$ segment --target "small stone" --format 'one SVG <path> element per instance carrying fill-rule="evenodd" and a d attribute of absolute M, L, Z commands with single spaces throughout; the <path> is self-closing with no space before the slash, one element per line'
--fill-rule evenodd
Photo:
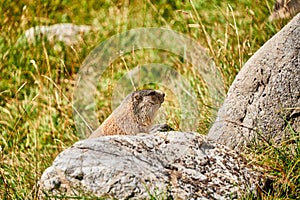
<path fill-rule="evenodd" d="M 24 35 L 19 38 L 18 41 L 19 44 L 25 41 L 27 41 L 29 44 L 36 43 L 37 40 L 45 39 L 51 43 L 62 42 L 67 45 L 72 45 L 76 44 L 81 41 L 84 34 L 86 34 L 92 30 L 92 27 L 87 25 L 77 25 L 69 23 L 59 23 L 61 24 L 56 24 L 48 26 L 39 26 L 33 27 L 25 31 Z"/>

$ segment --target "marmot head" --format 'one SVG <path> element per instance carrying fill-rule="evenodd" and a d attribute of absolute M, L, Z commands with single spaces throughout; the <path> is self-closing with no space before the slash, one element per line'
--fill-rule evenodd
<path fill-rule="evenodd" d="M 130 98 L 132 103 L 133 113 L 136 120 L 140 125 L 148 126 L 152 125 L 152 123 L 156 115 L 158 110 L 163 102 L 164 102 L 164 98 L 165 94 L 162 92 L 158 90 L 140 90 L 134 92 L 130 94 Z"/>

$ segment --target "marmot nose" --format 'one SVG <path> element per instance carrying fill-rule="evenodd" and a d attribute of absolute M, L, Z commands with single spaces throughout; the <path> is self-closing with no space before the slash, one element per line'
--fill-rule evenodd
<path fill-rule="evenodd" d="M 162 91 L 158 90 L 155 90 L 157 93 L 164 97 L 165 95 Z"/>
<path fill-rule="evenodd" d="M 159 95 L 160 98 L 159 98 L 161 101 L 162 103 L 164 101 L 165 93 L 159 90 L 155 90 Z"/>

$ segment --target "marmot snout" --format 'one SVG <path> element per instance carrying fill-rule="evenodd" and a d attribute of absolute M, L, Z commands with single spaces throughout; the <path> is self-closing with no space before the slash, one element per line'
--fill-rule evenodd
<path fill-rule="evenodd" d="M 101 126 L 90 135 L 90 139 L 91 138 L 108 135 L 135 135 L 139 133 L 148 133 L 151 127 L 158 110 L 163 102 L 165 94 L 158 90 L 141 90 L 130 93 L 122 102 L 112 113 L 101 125 Z"/>

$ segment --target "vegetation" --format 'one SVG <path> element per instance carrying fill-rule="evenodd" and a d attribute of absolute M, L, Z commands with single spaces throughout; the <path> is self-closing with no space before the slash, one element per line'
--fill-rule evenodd
<path fill-rule="evenodd" d="M 0 0 L 0 133 L 0 199 L 34 199 L 38 196 L 35 184 L 45 169 L 50 166 L 56 155 L 80 139 L 76 131 L 72 110 L 72 95 L 75 88 L 76 76 L 86 56 L 103 41 L 117 34 L 134 28 L 145 27 L 166 27 L 195 39 L 205 48 L 222 75 L 224 91 L 228 89 L 238 72 L 251 55 L 286 24 L 288 20 L 280 20 L 272 22 L 267 21 L 272 9 L 273 0 L 257 1 L 246 0 L 236 1 L 231 0 L 223 1 L 215 0 L 208 2 L 199 0 L 189 1 L 178 1 L 161 0 L 155 2 L 150 0 L 136 1 L 116 0 L 112 1 L 102 0 L 78 1 L 62 0 L 24 1 Z M 263 142 L 253 148 L 250 154 L 253 162 L 261 166 L 268 177 L 275 181 L 271 184 L 273 189 L 264 188 L 261 195 L 266 199 L 280 198 L 285 199 L 295 199 L 300 192 L 299 164 L 300 160 L 300 145 L 299 134 L 291 131 L 293 136 L 292 141 L 284 141 L 279 145 Z M 131 69 L 141 63 L 162 62 L 163 53 L 152 51 L 140 52 L 128 54 L 112 63 L 107 69 L 99 83 L 97 99 L 97 112 L 100 123 L 110 114 L 111 95 L 118 79 L 127 73 L 127 68 Z M 20 43 L 19 40 L 27 29 L 39 25 L 51 25 L 58 23 L 65 23 L 84 24 L 93 26 L 94 30 L 87 34 L 79 44 L 69 46 L 60 42 L 56 43 L 37 38 L 35 43 Z M 177 56 L 168 56 L 166 61 L 187 78 L 193 86 L 196 92 L 199 109 L 203 110 L 199 122 L 199 132 L 206 133 L 212 120 L 212 114 L 209 108 L 211 101 L 199 76 L 193 75 L 191 66 L 183 64 Z M 164 88 L 168 93 L 166 101 L 168 116 L 167 120 L 175 129 L 179 128 L 179 117 L 178 102 L 174 101 L 175 97 L 168 88 Z M 156 83 L 147 87 L 160 88 Z"/>

